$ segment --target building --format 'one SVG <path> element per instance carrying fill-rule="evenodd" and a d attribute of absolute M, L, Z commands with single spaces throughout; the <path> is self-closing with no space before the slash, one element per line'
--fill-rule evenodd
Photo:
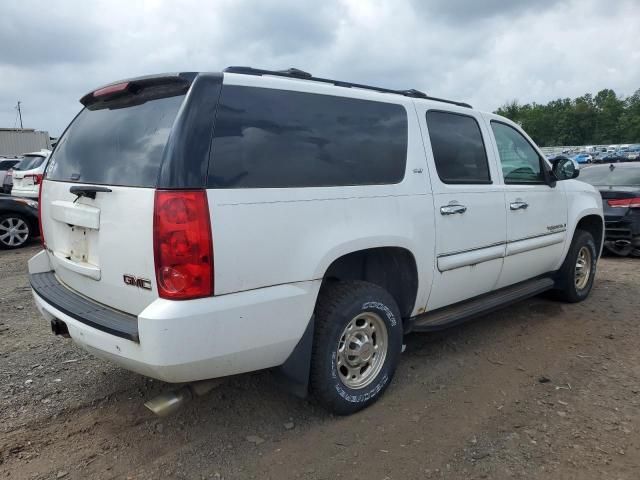
<path fill-rule="evenodd" d="M 35 151 L 52 148 L 51 141 L 48 132 L 44 131 L 38 131 L 34 129 L 20 129 L 0 128 L 0 156 L 13 156 Z"/>

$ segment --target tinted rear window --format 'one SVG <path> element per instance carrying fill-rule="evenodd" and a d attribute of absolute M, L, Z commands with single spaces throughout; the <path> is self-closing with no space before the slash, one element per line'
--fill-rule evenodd
<path fill-rule="evenodd" d="M 407 113 L 401 105 L 334 96 L 270 89 L 236 86 L 224 86 L 217 111 L 208 186 L 215 188 L 245 188 L 337 186 L 399 183 L 404 177 L 407 149 Z"/>
<path fill-rule="evenodd" d="M 23 171 L 35 169 L 41 166 L 45 158 L 46 157 L 40 156 L 25 156 L 24 159 L 19 162 L 13 169 Z"/>
<path fill-rule="evenodd" d="M 84 109 L 77 117 L 59 141 L 47 170 L 47 178 L 53 180 L 98 184 L 149 187 L 156 187 L 162 157 L 171 129 L 184 95 L 153 100 L 139 105 L 122 108 L 92 110 Z"/>

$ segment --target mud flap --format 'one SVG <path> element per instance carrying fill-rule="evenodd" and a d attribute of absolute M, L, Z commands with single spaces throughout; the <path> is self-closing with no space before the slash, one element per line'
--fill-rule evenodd
<path fill-rule="evenodd" d="M 307 397 L 308 393 L 309 380 L 311 357 L 313 344 L 314 324 L 314 316 L 312 315 L 303 335 L 290 355 L 282 365 L 273 369 L 274 376 L 277 383 L 289 392 L 298 397 L 303 398 Z"/>

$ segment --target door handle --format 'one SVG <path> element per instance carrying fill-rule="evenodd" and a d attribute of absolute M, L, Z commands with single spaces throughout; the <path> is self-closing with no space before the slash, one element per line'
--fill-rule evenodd
<path fill-rule="evenodd" d="M 458 204 L 452 204 L 454 205 L 449 205 L 441 206 L 440 209 L 440 214 L 445 215 L 462 214 L 466 212 L 467 208 L 466 206 Z"/>
<path fill-rule="evenodd" d="M 516 210 L 527 209 L 529 205 L 527 202 L 521 201 L 518 201 L 510 203 L 510 209 L 512 210 Z"/>

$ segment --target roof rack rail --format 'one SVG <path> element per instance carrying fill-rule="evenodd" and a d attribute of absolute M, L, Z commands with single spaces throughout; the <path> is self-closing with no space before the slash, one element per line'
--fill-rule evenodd
<path fill-rule="evenodd" d="M 223 70 L 223 72 L 258 76 L 267 75 L 308 80 L 324 83 L 347 88 L 360 88 L 385 93 L 399 94 L 408 97 L 426 99 L 455 105 L 467 108 L 474 108 L 466 103 L 429 96 L 423 92 L 414 89 L 398 90 L 391 89 L 330 79 L 315 77 L 312 74 L 296 68 L 291 68 L 284 70 L 271 70 L 259 69 L 243 66 L 230 66 Z"/>

